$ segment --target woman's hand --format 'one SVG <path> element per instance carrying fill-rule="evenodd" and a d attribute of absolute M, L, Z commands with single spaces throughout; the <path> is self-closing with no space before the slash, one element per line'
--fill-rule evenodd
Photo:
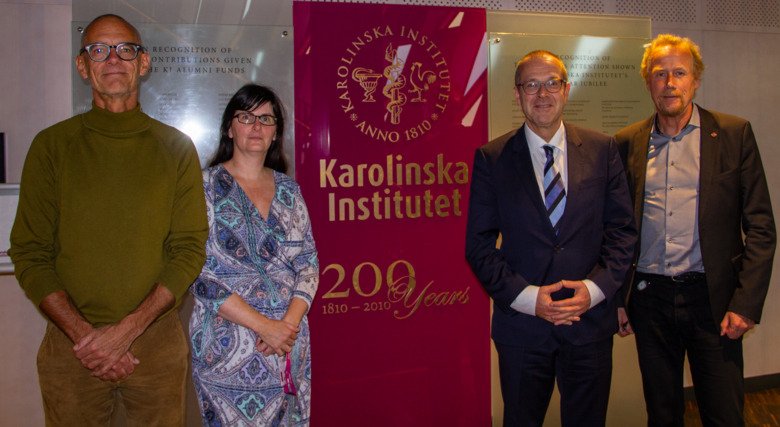
<path fill-rule="evenodd" d="M 289 348 L 285 346 L 279 347 L 274 347 L 273 343 L 265 339 L 262 333 L 258 332 L 258 339 L 256 343 L 256 350 L 266 356 L 274 354 L 281 356 L 292 351 L 292 347 L 297 336 L 297 333 L 301 331 L 299 326 L 303 317 L 308 310 L 308 303 L 298 297 L 293 297 L 291 303 L 282 320 L 273 322 L 280 322 L 295 330 L 295 334 L 292 338 L 292 340 L 282 344 L 287 344 Z M 278 350 L 284 351 L 280 354 Z"/>
<path fill-rule="evenodd" d="M 277 320 L 267 319 L 259 329 L 255 331 L 258 335 L 258 340 L 256 344 L 257 350 L 267 356 L 275 353 L 279 356 L 283 356 L 291 351 L 300 329 L 292 324 L 282 320 Z"/>

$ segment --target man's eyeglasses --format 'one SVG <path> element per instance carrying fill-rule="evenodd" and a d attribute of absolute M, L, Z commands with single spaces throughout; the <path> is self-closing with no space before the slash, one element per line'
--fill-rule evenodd
<path fill-rule="evenodd" d="M 95 62 L 104 62 L 109 58 L 111 49 L 113 49 L 121 60 L 128 61 L 132 61 L 138 56 L 139 52 L 144 52 L 145 50 L 144 46 L 129 42 L 125 42 L 114 45 L 109 45 L 102 43 L 94 43 L 83 47 L 79 52 L 80 54 L 86 52 L 91 60 Z"/>
<path fill-rule="evenodd" d="M 240 112 L 236 114 L 235 113 L 234 118 L 237 118 L 240 123 L 247 124 L 254 124 L 257 120 L 261 125 L 268 126 L 274 126 L 277 122 L 277 117 L 267 114 L 257 115 L 247 112 Z"/>
<path fill-rule="evenodd" d="M 523 92 L 528 95 L 532 95 L 537 94 L 540 90 L 543 85 L 548 93 L 555 93 L 561 90 L 561 89 L 567 82 L 562 79 L 552 79 L 545 82 L 534 81 L 530 81 L 523 83 L 516 84 L 518 87 L 522 88 Z"/>

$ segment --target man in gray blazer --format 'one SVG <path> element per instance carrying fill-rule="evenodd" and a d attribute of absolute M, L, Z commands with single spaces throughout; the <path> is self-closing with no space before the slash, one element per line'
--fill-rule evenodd
<path fill-rule="evenodd" d="M 705 110 L 692 102 L 699 87 L 704 66 L 697 45 L 689 39 L 662 33 L 645 50 L 641 70 L 656 111 L 650 118 L 622 129 L 616 136 L 626 168 L 634 204 L 635 219 L 641 228 L 638 257 L 628 284 L 628 313 L 619 309 L 620 335 L 635 333 L 650 426 L 683 426 L 683 365 L 687 353 L 703 425 L 743 426 L 743 378 L 742 335 L 759 322 L 770 279 L 776 239 L 772 208 L 760 155 L 750 123 L 738 117 Z"/>

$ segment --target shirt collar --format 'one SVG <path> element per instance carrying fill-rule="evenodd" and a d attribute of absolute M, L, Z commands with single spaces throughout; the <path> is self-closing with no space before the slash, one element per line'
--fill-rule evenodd
<path fill-rule="evenodd" d="M 686 126 L 689 125 L 693 126 L 695 128 L 700 128 L 700 119 L 699 108 L 697 104 L 693 104 L 692 114 Z M 652 133 L 662 134 L 658 128 L 657 123 L 657 112 L 653 119 L 653 126 L 651 130 Z M 677 135 L 669 135 L 673 137 Z"/>
<path fill-rule="evenodd" d="M 549 142 L 546 141 L 531 130 L 530 126 L 524 125 L 524 132 L 527 143 L 531 152 L 537 152 L 541 151 L 543 146 L 550 145 L 563 152 L 565 152 L 565 140 L 566 134 L 563 122 L 561 120 L 560 126 Z"/>

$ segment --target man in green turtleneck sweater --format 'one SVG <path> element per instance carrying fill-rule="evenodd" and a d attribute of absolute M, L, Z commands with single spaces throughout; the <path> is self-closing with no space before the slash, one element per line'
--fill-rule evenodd
<path fill-rule="evenodd" d="M 133 425 L 183 425 L 188 346 L 175 307 L 203 265 L 207 225 L 198 157 L 189 137 L 141 112 L 138 97 L 139 79 L 149 71 L 150 60 L 137 30 L 120 16 L 104 15 L 93 20 L 84 31 L 76 65 L 81 76 L 92 84 L 93 109 L 42 131 L 31 144 L 23 170 L 18 210 L 11 236 L 11 254 L 19 282 L 29 298 L 50 321 L 37 359 L 47 425 L 107 425 L 119 399 Z"/>

